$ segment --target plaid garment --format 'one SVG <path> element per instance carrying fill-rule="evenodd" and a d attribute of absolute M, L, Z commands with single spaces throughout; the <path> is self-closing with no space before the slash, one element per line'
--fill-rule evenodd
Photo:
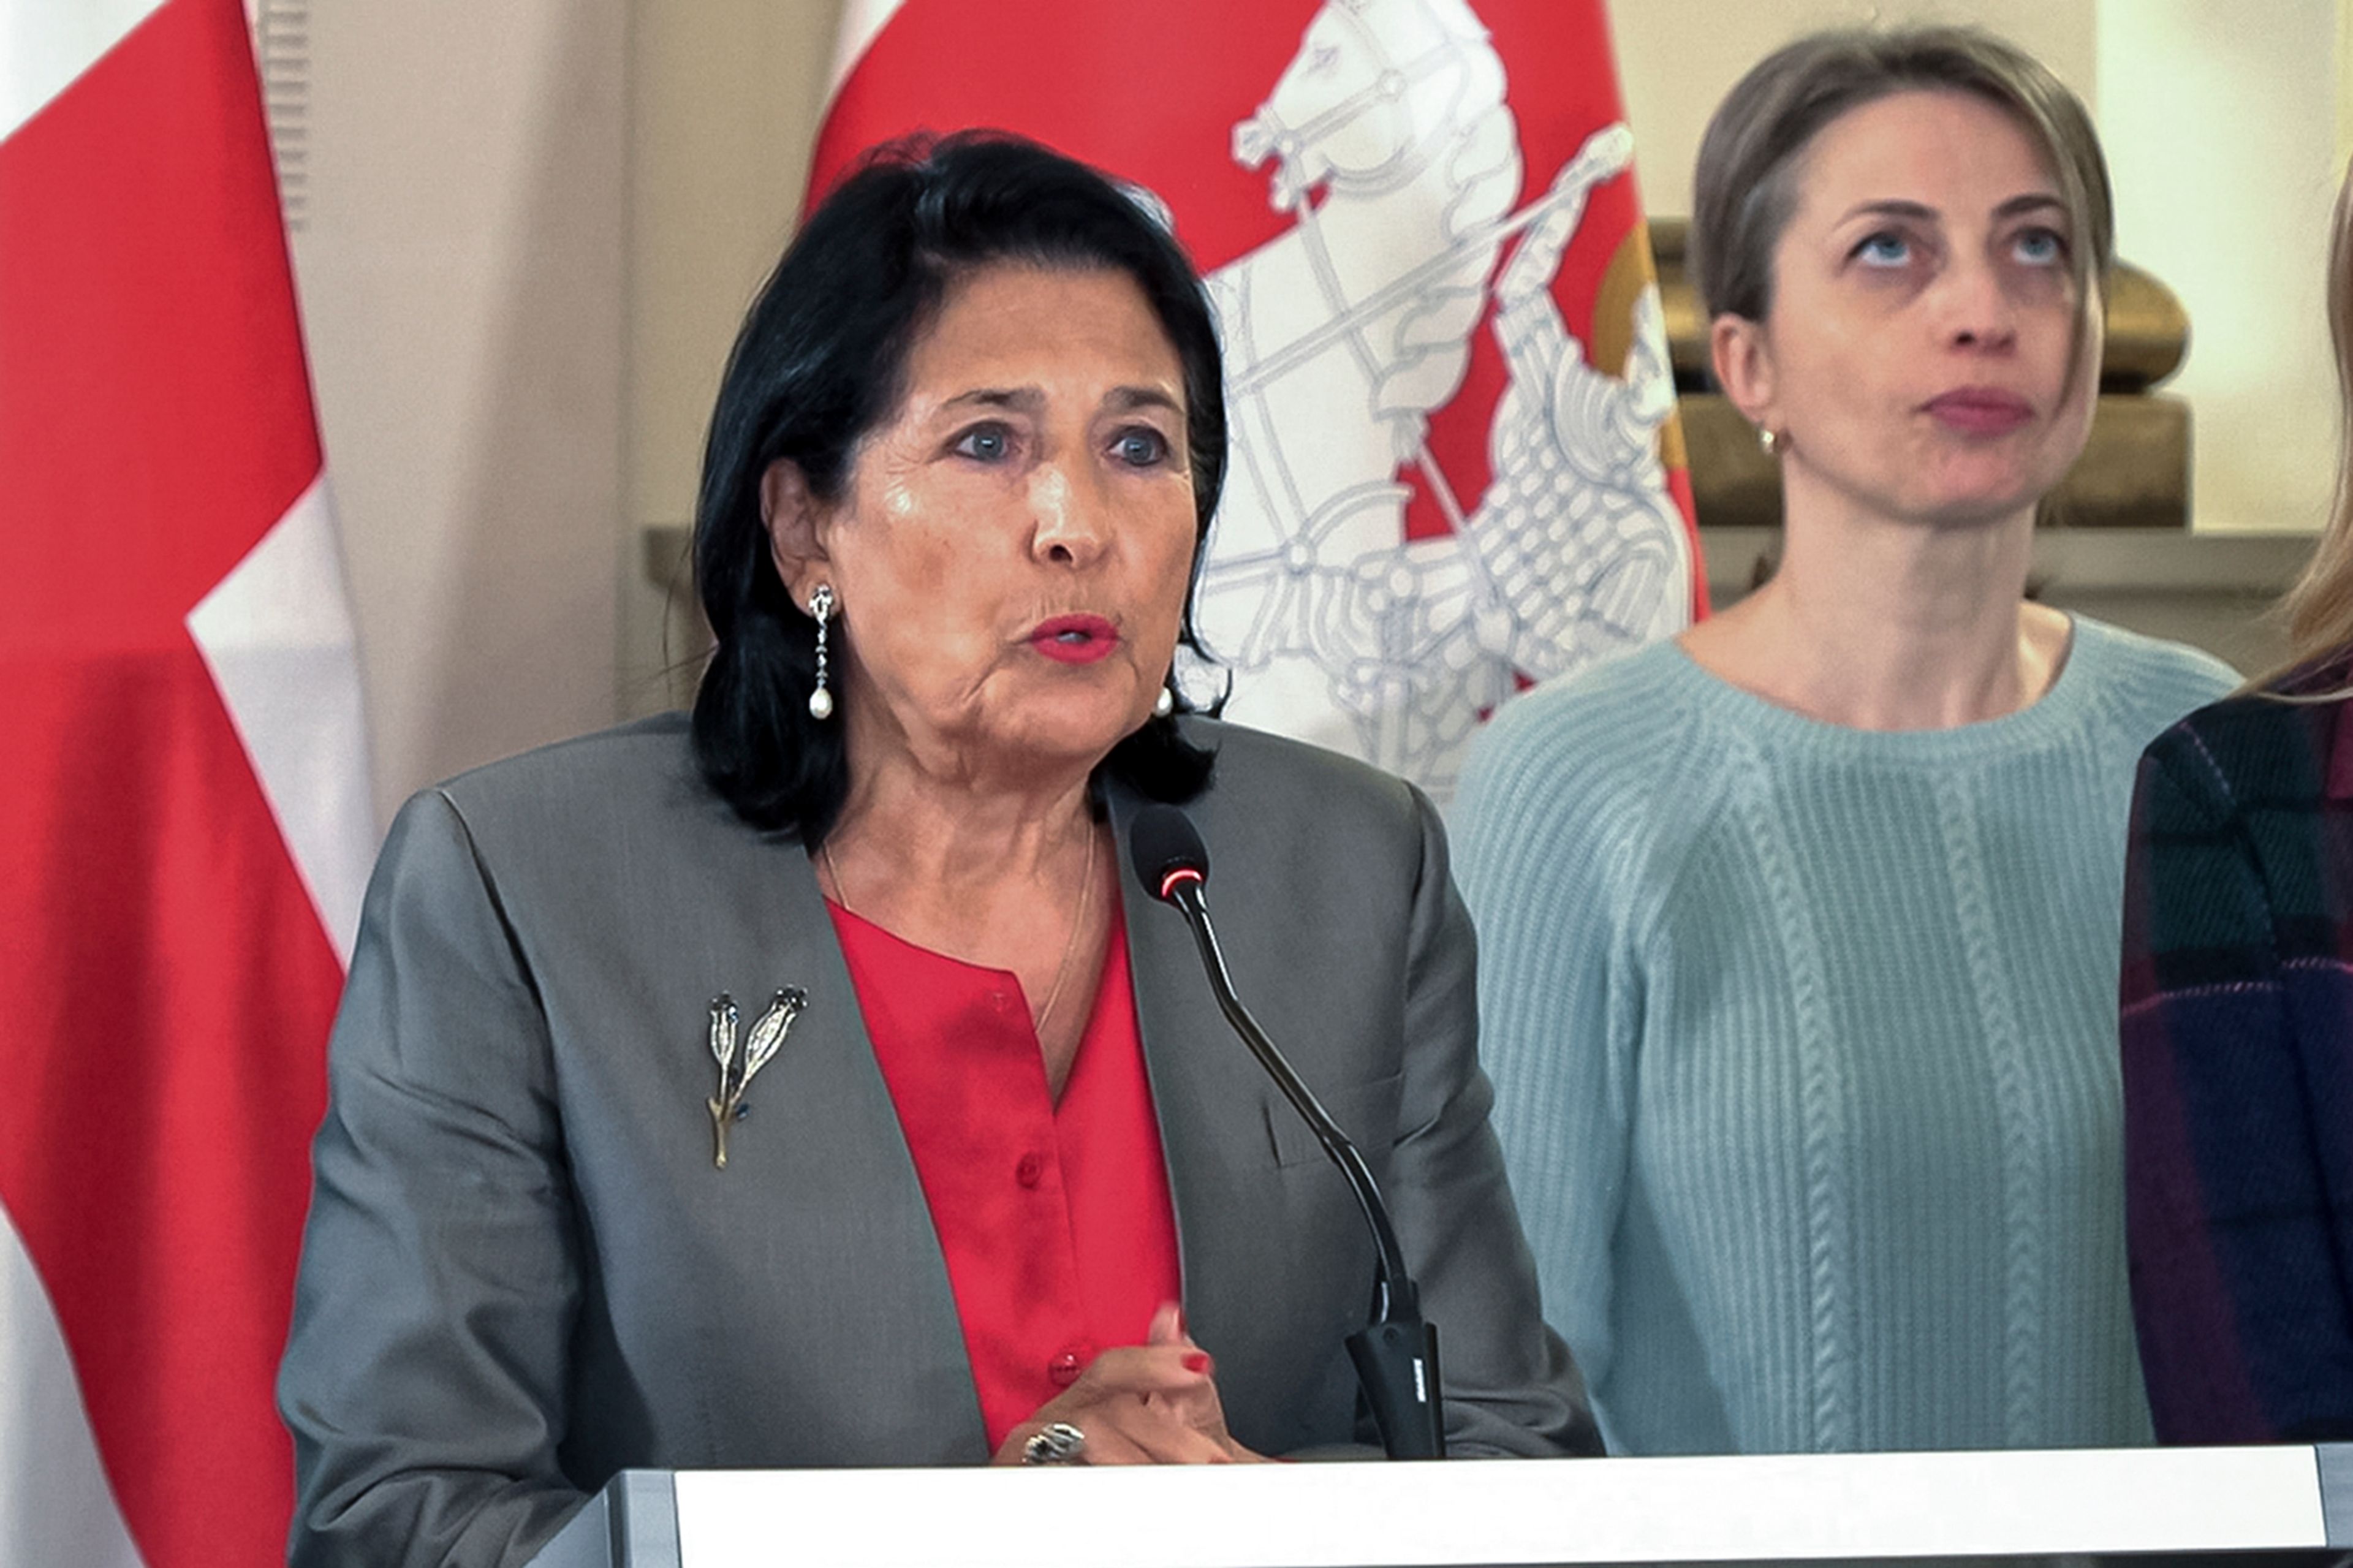
<path fill-rule="evenodd" d="M 2269 692 L 2233 697 L 2193 713 L 2149 746 L 2140 767 L 2133 813 L 2124 921 L 2121 1031 L 2131 1284 L 2139 1343 L 2158 1436 L 2165 1443 L 2311 1441 L 2353 1437 L 2353 721 L 2344 699 L 2289 702 Z M 2284 681 L 2274 690 L 2301 697 L 2340 692 L 2353 674 L 2353 662 L 2341 658 Z"/>

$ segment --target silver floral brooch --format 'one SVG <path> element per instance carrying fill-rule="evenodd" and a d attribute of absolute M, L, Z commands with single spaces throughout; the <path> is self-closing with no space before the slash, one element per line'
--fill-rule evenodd
<path fill-rule="evenodd" d="M 754 1023 L 739 1051 L 739 1011 L 731 995 L 723 993 L 710 1003 L 709 1044 L 718 1069 L 718 1094 L 705 1102 L 712 1119 L 715 1167 L 723 1171 L 727 1166 L 729 1126 L 747 1111 L 743 1098 L 751 1081 L 782 1045 L 793 1023 L 807 1005 L 807 992 L 796 986 L 776 990 L 766 1011 Z"/>

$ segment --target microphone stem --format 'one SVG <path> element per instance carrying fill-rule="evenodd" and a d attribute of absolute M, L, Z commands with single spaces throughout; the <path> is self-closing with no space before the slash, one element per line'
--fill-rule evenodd
<path fill-rule="evenodd" d="M 1419 1308 L 1399 1242 L 1375 1179 L 1359 1151 L 1336 1124 L 1244 1006 L 1229 977 L 1198 883 L 1185 883 L 1172 889 L 1168 897 L 1184 915 L 1198 946 L 1214 994 L 1223 1015 L 1312 1131 L 1328 1157 L 1341 1170 L 1375 1237 L 1378 1257 L 1375 1322 L 1418 1320 Z"/>

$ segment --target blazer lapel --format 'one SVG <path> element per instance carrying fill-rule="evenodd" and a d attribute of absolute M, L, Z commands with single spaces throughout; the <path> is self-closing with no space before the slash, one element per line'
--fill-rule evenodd
<path fill-rule="evenodd" d="M 1138 882 L 1127 852 L 1127 834 L 1140 799 L 1115 784 L 1107 793 L 1122 868 L 1120 882 L 1139 1027 L 1166 1163 L 1179 1245 L 1184 1301 L 1192 1334 L 1229 1363 L 1245 1347 L 1279 1342 L 1263 1320 L 1270 1301 L 1281 1294 L 1264 1288 L 1285 1266 L 1277 1180 L 1268 1123 L 1273 1089 L 1216 1005 L 1187 921 Z"/>
<path fill-rule="evenodd" d="M 854 986 L 809 862 L 796 847 L 776 858 L 778 921 L 759 934 L 759 961 L 808 993 L 808 1006 L 789 1038 L 745 1094 L 757 1110 L 731 1138 L 730 1170 L 714 1184 L 764 1214 L 773 1256 L 784 1261 L 839 1254 L 849 1236 L 865 1263 L 861 1310 L 844 1316 L 831 1303 L 809 1313 L 823 1323 L 826 1375 L 841 1383 L 828 1408 L 861 1410 L 879 1431 L 869 1449 L 946 1463 L 986 1458 L 987 1447 L 952 1289 L 931 1215 L 889 1091 L 876 1063 Z M 769 1283 L 777 1305 L 798 1295 L 802 1282 L 779 1277 Z M 768 1194 L 800 1194 L 803 1201 L 775 1202 Z M 745 1007 L 745 1029 L 757 1008 Z"/>

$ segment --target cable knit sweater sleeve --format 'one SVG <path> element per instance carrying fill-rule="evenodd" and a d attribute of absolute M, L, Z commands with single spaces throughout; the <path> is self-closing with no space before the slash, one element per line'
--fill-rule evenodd
<path fill-rule="evenodd" d="M 1458 795 L 1459 879 L 1474 908 L 1513 912 L 1482 923 L 1480 1000 L 1484 1055 L 1497 1088 L 1495 1122 L 1516 1191 L 1544 1197 L 1523 1205 L 1548 1321 L 1571 1343 L 1590 1388 L 1607 1381 L 1613 1360 L 1611 1246 L 1626 1196 L 1636 1049 L 1643 1005 L 1641 893 L 1653 884 L 1640 868 L 1651 858 L 1640 795 L 1620 786 L 1646 765 L 1618 721 L 1623 717 L 1605 681 L 1582 683 L 1576 693 L 1538 690 L 1505 710 L 1481 742 Z"/>

